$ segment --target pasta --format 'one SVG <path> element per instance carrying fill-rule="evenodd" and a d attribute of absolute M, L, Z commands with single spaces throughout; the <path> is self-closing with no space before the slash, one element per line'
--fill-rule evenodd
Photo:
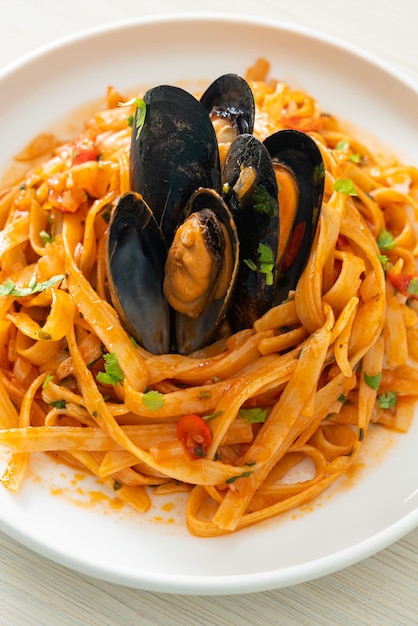
<path fill-rule="evenodd" d="M 188 356 L 174 354 L 152 355 L 131 339 L 110 302 L 107 284 L 106 251 L 109 217 L 120 196 L 129 190 L 129 147 L 135 102 L 109 87 L 106 107 L 88 120 L 80 136 L 64 143 L 47 134 L 37 137 L 16 159 L 27 168 L 23 178 L 0 190 L 0 445 L 10 448 L 11 456 L 1 481 L 5 488 L 16 492 L 24 480 L 32 452 L 47 452 L 98 477 L 116 495 L 139 512 L 147 511 L 159 494 L 187 491 L 186 515 L 189 532 L 206 538 L 240 530 L 311 501 L 342 476 L 354 462 L 371 428 L 384 427 L 407 433 L 413 417 L 418 389 L 418 169 L 369 149 L 339 120 L 323 111 L 311 96 L 269 76 L 269 64 L 260 59 L 246 73 L 256 101 L 255 135 L 261 140 L 281 128 L 294 128 L 309 134 L 319 146 L 325 165 L 325 193 L 315 240 L 306 266 L 294 292 L 256 321 L 254 327 L 234 333 L 224 332 L 215 343 Z M 294 469 L 307 460 L 310 476 L 297 482 L 288 479 Z"/>

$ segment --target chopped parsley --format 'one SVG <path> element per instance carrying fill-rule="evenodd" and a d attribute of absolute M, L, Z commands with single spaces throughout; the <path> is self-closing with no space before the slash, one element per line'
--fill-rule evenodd
<path fill-rule="evenodd" d="M 276 211 L 277 203 L 274 198 L 270 195 L 265 187 L 261 185 L 258 185 L 255 190 L 253 196 L 254 206 L 255 210 L 259 213 L 263 213 L 269 216 L 269 217 L 273 217 Z"/>
<path fill-rule="evenodd" d="M 203 390 L 199 392 L 199 399 L 210 399 L 212 396 L 212 392 L 209 390 Z"/>
<path fill-rule="evenodd" d="M 379 234 L 377 241 L 380 250 L 384 252 L 388 251 L 395 247 L 396 243 L 393 234 L 386 230 L 387 229 L 382 229 Z"/>
<path fill-rule="evenodd" d="M 145 393 L 144 393 L 142 397 L 142 401 L 146 408 L 151 411 L 161 409 L 164 405 L 164 395 L 156 390 L 151 390 Z"/>
<path fill-rule="evenodd" d="M 49 280 L 38 283 L 36 279 L 36 274 L 34 274 L 29 282 L 27 287 L 18 287 L 14 281 L 9 278 L 0 287 L 0 296 L 8 296 L 23 297 L 35 294 L 43 291 L 51 287 L 58 282 L 64 279 L 66 275 L 61 274 L 54 276 Z"/>
<path fill-rule="evenodd" d="M 251 471 L 246 471 L 241 474 L 242 475 L 233 476 L 226 480 L 226 484 L 231 484 L 237 480 L 239 478 L 246 478 L 250 476 L 251 475 Z"/>
<path fill-rule="evenodd" d="M 258 271 L 265 275 L 266 285 L 269 286 L 273 285 L 273 277 L 274 261 L 272 249 L 266 244 L 260 241 L 258 246 L 259 264 L 258 268 L 256 264 L 252 259 L 244 259 L 244 263 L 248 266 L 250 270 L 254 271 Z"/>
<path fill-rule="evenodd" d="M 378 406 L 382 409 L 389 409 L 395 407 L 397 402 L 398 392 L 393 391 L 389 390 L 387 392 L 379 395 L 377 399 Z"/>
<path fill-rule="evenodd" d="M 353 153 L 348 157 L 351 162 L 355 163 L 359 163 L 361 159 L 361 155 L 358 153 Z"/>
<path fill-rule="evenodd" d="M 353 181 L 350 179 L 340 179 L 336 180 L 333 186 L 335 191 L 348 195 L 352 196 L 356 196 L 357 194 Z"/>
<path fill-rule="evenodd" d="M 99 372 L 97 375 L 97 380 L 105 384 L 114 385 L 118 383 L 123 383 L 124 375 L 122 370 L 119 364 L 115 353 L 111 352 L 103 355 L 105 363 L 105 372 Z"/>
<path fill-rule="evenodd" d="M 377 257 L 383 267 L 384 266 L 387 264 L 389 259 L 388 259 L 387 255 L 382 254 L 378 254 Z"/>
<path fill-rule="evenodd" d="M 56 400 L 58 401 L 53 401 L 49 403 L 50 405 L 51 406 L 58 409 L 62 409 L 66 408 L 66 401 L 64 400 Z"/>
<path fill-rule="evenodd" d="M 263 409 L 259 407 L 249 409 L 240 409 L 238 413 L 238 417 L 242 419 L 251 424 L 254 423 L 264 423 L 268 413 L 268 409 Z"/>
<path fill-rule="evenodd" d="M 348 150 L 350 146 L 349 142 L 345 140 L 341 140 L 336 144 L 335 148 L 336 150 L 341 151 Z"/>
<path fill-rule="evenodd" d="M 53 375 L 49 374 L 45 377 L 45 379 L 42 385 L 42 389 L 46 388 L 46 387 L 53 378 Z"/>
<path fill-rule="evenodd" d="M 380 371 L 377 375 L 370 375 L 365 372 L 364 375 L 364 379 L 367 385 L 374 390 L 378 390 L 380 385 L 381 375 Z"/>
<path fill-rule="evenodd" d="M 55 238 L 45 230 L 43 230 L 39 232 L 39 235 L 43 244 L 45 245 L 48 243 L 53 243 L 55 242 Z"/>
<path fill-rule="evenodd" d="M 408 294 L 417 296 L 418 294 L 418 277 L 413 277 L 409 282 L 407 289 L 407 292 Z"/>

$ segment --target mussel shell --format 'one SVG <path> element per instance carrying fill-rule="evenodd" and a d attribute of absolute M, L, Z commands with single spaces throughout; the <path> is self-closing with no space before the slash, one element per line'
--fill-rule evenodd
<path fill-rule="evenodd" d="M 201 188 L 191 197 L 186 209 L 185 218 L 193 213 L 208 209 L 212 211 L 220 223 L 224 225 L 232 248 L 233 264 L 232 275 L 226 292 L 219 300 L 212 299 L 209 305 L 198 318 L 194 319 L 178 312 L 175 313 L 175 323 L 177 351 L 182 354 L 188 354 L 211 343 L 225 318 L 232 301 L 238 269 L 239 255 L 239 242 L 236 227 L 231 213 L 220 195 L 212 189 Z"/>
<path fill-rule="evenodd" d="M 300 131 L 288 129 L 279 131 L 266 138 L 264 143 L 272 159 L 282 164 L 293 172 L 299 188 L 299 202 L 287 249 L 284 254 L 284 258 L 279 260 L 280 268 L 280 274 L 275 291 L 274 304 L 278 304 L 287 298 L 289 291 L 295 289 L 310 253 L 318 222 L 323 196 L 325 176 L 325 170 L 321 152 L 313 139 L 308 135 Z"/>
<path fill-rule="evenodd" d="M 211 83 L 201 97 L 200 101 L 210 115 L 214 114 L 220 117 L 225 117 L 229 119 L 232 125 L 236 127 L 239 134 L 252 133 L 254 128 L 255 108 L 253 93 L 247 82 L 240 75 L 229 73 L 219 77 Z"/>
<path fill-rule="evenodd" d="M 223 170 L 223 180 L 224 198 L 232 213 L 237 229 L 240 245 L 240 258 L 236 289 L 233 304 L 228 318 L 234 331 L 251 327 L 255 321 L 271 307 L 276 283 L 276 271 L 279 231 L 278 191 L 275 174 L 270 156 L 264 145 L 252 135 L 244 134 L 238 136 L 231 145 Z M 259 247 L 260 243 L 270 248 L 272 264 L 271 284 L 267 283 L 266 274 L 250 268 L 248 262 L 259 266 Z M 255 181 L 242 197 L 236 192 L 236 185 L 246 168 L 251 168 L 255 176 Z"/>
<path fill-rule="evenodd" d="M 144 97 L 146 112 L 144 123 L 138 135 L 135 121 L 132 134 L 130 160 L 131 189 L 141 194 L 153 213 L 170 246 L 177 224 L 181 221 L 184 208 L 191 195 L 198 187 L 202 186 L 220 190 L 220 170 L 218 148 L 215 131 L 204 107 L 194 96 L 181 88 L 168 85 L 160 85 L 147 91 Z"/>
<path fill-rule="evenodd" d="M 164 273 L 164 264 L 167 253 L 166 243 L 159 227 L 150 209 L 138 193 L 126 193 L 119 201 L 112 215 L 109 227 L 107 257 L 108 283 L 112 302 L 128 332 L 146 349 L 155 354 L 169 353 L 171 347 L 171 314 L 162 289 Z"/>

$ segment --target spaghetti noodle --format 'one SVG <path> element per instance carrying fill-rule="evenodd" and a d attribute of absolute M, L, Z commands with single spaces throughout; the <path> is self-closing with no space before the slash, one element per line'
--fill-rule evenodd
<path fill-rule="evenodd" d="M 216 343 L 187 357 L 176 354 L 152 355 L 131 340 L 110 303 L 106 281 L 106 241 L 109 216 L 119 197 L 129 190 L 129 147 L 135 103 L 117 106 L 125 98 L 109 87 L 106 108 L 93 116 L 77 139 L 59 144 L 49 134 L 38 137 L 17 159 L 28 166 L 23 178 L 0 192 L 0 444 L 11 449 L 11 457 L 0 482 L 11 491 L 20 489 L 32 452 L 48 452 L 97 476 L 124 501 L 142 513 L 151 506 L 149 485 L 156 494 L 188 490 L 186 510 L 189 532 L 199 536 L 215 536 L 244 528 L 311 501 L 349 469 L 374 423 L 406 433 L 411 422 L 418 389 L 418 276 L 415 262 L 418 252 L 418 169 L 377 154 L 358 141 L 342 122 L 320 110 L 318 103 L 309 95 L 268 77 L 269 64 L 260 59 L 246 74 L 254 94 L 257 110 L 254 134 L 261 139 L 282 128 L 294 128 L 310 134 L 322 153 L 326 171 L 324 199 L 317 233 L 307 265 L 293 294 L 256 321 L 253 328 L 221 336 Z M 313 468 L 308 478 L 296 482 L 288 479 L 289 473 L 306 459 Z"/>

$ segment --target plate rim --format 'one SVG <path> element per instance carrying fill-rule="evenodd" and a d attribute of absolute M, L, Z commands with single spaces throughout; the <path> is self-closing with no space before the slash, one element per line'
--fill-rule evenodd
<path fill-rule="evenodd" d="M 418 507 L 374 535 L 338 552 L 301 564 L 291 566 L 286 569 L 288 580 L 277 579 L 277 574 L 284 570 L 273 569 L 263 572 L 227 575 L 176 575 L 158 572 L 145 573 L 134 580 L 131 575 L 112 577 L 112 573 L 94 565 L 86 565 L 62 553 L 58 553 L 37 540 L 29 539 L 21 532 L 15 530 L 0 520 L 0 530 L 31 550 L 62 565 L 89 576 L 139 589 L 168 593 L 194 595 L 215 595 L 238 594 L 276 589 L 294 585 L 327 575 L 365 559 L 397 541 L 418 526 Z M 248 14 L 238 17 L 232 14 L 183 12 L 141 17 L 128 20 L 119 20 L 81 30 L 66 36 L 57 38 L 23 55 L 0 69 L 0 83 L 10 75 L 47 55 L 64 48 L 73 46 L 78 42 L 125 30 L 142 28 L 149 24 L 186 23 L 200 22 L 225 23 L 249 26 L 259 26 L 273 30 L 285 31 L 341 50 L 380 69 L 418 95 L 418 83 L 385 60 L 360 47 L 315 29 L 296 25 L 283 20 L 263 18 Z"/>

